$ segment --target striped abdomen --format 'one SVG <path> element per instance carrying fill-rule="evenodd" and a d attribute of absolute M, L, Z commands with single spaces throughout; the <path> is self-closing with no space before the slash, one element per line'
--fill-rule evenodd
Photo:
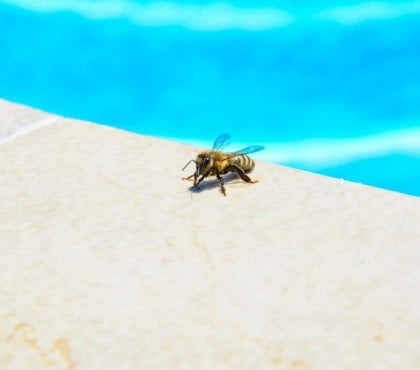
<path fill-rule="evenodd" d="M 253 160 L 247 155 L 243 154 L 240 154 L 232 159 L 232 163 L 236 165 L 241 168 L 244 172 L 250 172 L 254 168 L 255 164 Z"/>

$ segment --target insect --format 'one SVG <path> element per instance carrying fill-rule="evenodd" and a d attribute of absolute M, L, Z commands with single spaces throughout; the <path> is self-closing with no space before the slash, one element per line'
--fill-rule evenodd
<path fill-rule="evenodd" d="M 250 183 L 256 183 L 246 173 L 251 172 L 255 165 L 254 161 L 247 155 L 264 149 L 264 146 L 250 146 L 234 152 L 223 152 L 222 149 L 230 143 L 231 136 L 228 134 L 222 134 L 217 137 L 211 150 L 202 152 L 197 155 L 196 160 L 192 159 L 184 166 L 183 171 L 184 171 L 192 161 L 196 164 L 196 169 L 193 174 L 183 179 L 186 180 L 194 178 L 194 187 L 199 189 L 198 185 L 208 176 L 216 176 L 220 183 L 222 193 L 226 196 L 226 192 L 222 175 L 226 174 L 230 172 L 234 172 L 244 181 Z"/>

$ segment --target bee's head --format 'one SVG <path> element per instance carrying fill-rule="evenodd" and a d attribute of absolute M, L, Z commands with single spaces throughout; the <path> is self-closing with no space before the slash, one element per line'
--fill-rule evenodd
<path fill-rule="evenodd" d="M 213 163 L 213 161 L 210 156 L 208 152 L 204 152 L 197 155 L 196 161 L 197 171 L 199 175 L 206 173 L 211 167 Z"/>

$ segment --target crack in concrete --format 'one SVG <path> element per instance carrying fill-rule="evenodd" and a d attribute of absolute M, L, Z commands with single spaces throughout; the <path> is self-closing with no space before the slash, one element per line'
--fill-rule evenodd
<path fill-rule="evenodd" d="M 214 278 L 217 278 L 217 270 L 212 260 L 209 252 L 206 246 L 199 239 L 197 226 L 193 225 L 192 224 L 193 230 L 193 242 L 198 248 L 204 260 L 209 267 L 212 272 Z"/>

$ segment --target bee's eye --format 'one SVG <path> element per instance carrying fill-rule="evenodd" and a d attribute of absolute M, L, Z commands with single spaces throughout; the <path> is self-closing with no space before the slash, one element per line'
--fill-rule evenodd
<path fill-rule="evenodd" d="M 208 166 L 210 162 L 210 160 L 207 156 L 204 160 L 203 164 L 205 165 L 203 166 Z"/>

